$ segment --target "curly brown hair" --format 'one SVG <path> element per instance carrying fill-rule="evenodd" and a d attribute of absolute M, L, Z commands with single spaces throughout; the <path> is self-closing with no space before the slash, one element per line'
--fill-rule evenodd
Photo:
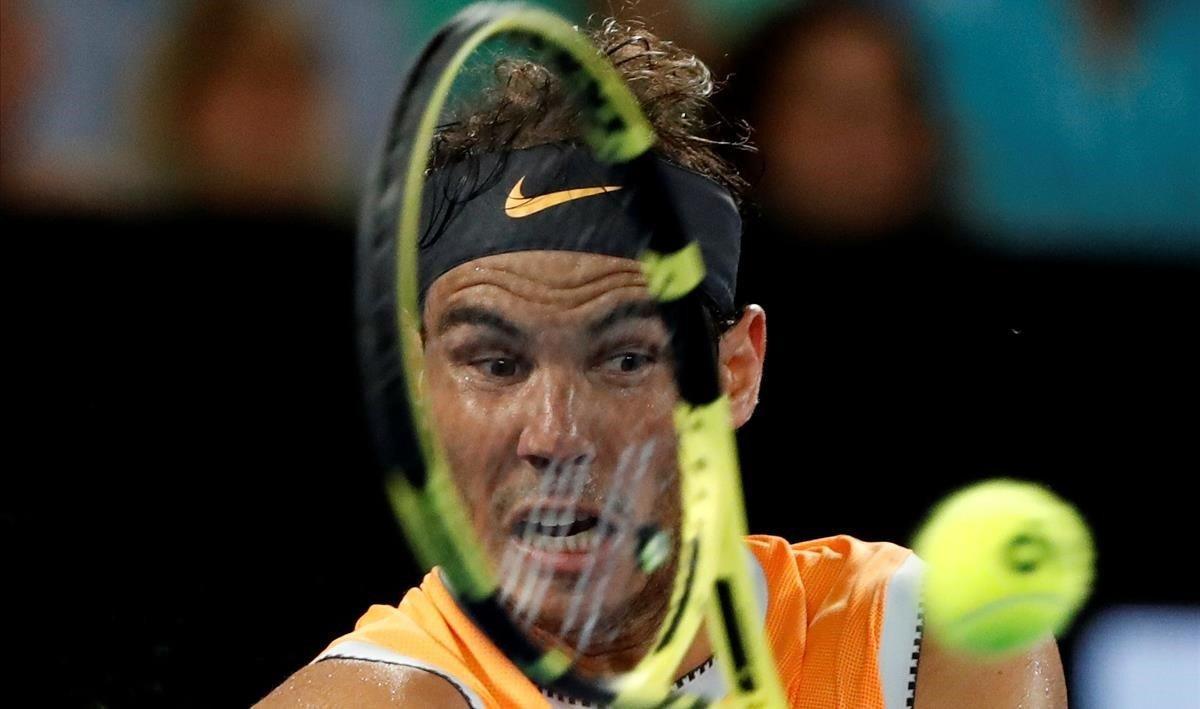
<path fill-rule="evenodd" d="M 692 53 L 654 35 L 641 24 L 608 19 L 587 33 L 593 44 L 617 68 L 638 101 L 659 137 L 655 150 L 666 159 L 718 182 L 740 203 L 748 186 L 724 151 L 751 150 L 746 127 L 724 120 L 709 101 L 718 87 L 708 67 Z M 455 163 L 479 154 L 527 148 L 543 144 L 577 139 L 580 132 L 580 112 L 575 108 L 561 79 L 550 69 L 526 58 L 500 57 L 490 69 L 491 81 L 478 100 L 459 108 L 438 130 L 430 163 L 433 168 Z"/>

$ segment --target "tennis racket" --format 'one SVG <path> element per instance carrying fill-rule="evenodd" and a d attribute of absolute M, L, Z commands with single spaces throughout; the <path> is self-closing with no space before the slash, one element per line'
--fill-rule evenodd
<path fill-rule="evenodd" d="M 357 298 L 360 346 L 368 413 L 392 506 L 420 563 L 440 568 L 445 584 L 471 619 L 526 676 L 542 687 L 604 706 L 703 706 L 709 702 L 672 686 L 683 660 L 703 622 L 730 691 L 724 701 L 737 706 L 770 707 L 785 705 L 767 643 L 743 540 L 746 527 L 728 400 L 720 393 L 714 332 L 698 291 L 705 272 L 700 248 L 679 226 L 653 153 L 655 133 L 614 66 L 576 29 L 552 13 L 520 5 L 484 4 L 468 7 L 441 29 L 423 51 L 405 80 L 371 178 L 360 222 Z M 462 478 L 444 449 L 432 403 L 423 383 L 424 347 L 418 261 L 433 146 L 455 92 L 472 83 L 466 68 L 498 43 L 525 52 L 556 73 L 582 119 L 580 142 L 600 161 L 620 165 L 638 195 L 630 207 L 654 222 L 653 236 L 638 258 L 669 344 L 669 371 L 675 395 L 669 441 L 647 436 L 643 446 L 628 446 L 610 460 L 563 466 L 543 474 L 531 496 L 559 500 L 553 509 L 531 509 L 498 547 L 478 522 Z M 587 666 L 587 644 L 621 629 L 614 619 L 638 601 L 620 594 L 647 585 L 652 577 L 666 587 L 664 606 L 655 612 L 653 639 L 630 665 L 601 671 Z M 561 543 L 592 550 L 566 582 L 507 549 Z M 543 601 L 551 588 L 565 587 L 556 616 L 561 632 L 545 632 Z M 583 520 L 562 509 L 561 500 L 585 495 L 600 507 Z M 656 446 L 677 458 L 668 476 L 645 472 Z M 664 525 L 648 510 L 677 507 L 678 523 Z"/>

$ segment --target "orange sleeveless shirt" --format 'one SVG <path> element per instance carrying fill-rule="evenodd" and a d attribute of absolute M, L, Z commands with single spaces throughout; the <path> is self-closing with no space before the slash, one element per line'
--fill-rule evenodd
<path fill-rule="evenodd" d="M 748 536 L 746 544 L 763 570 L 767 588 L 766 632 L 790 706 L 808 708 L 829 707 L 899 709 L 911 705 L 920 640 L 919 597 L 920 563 L 909 550 L 887 543 L 866 543 L 845 535 L 795 544 L 775 536 Z M 460 688 L 469 702 L 489 707 L 549 707 L 548 700 L 461 611 L 434 570 L 426 576 L 420 587 L 409 590 L 397 607 L 373 605 L 357 623 L 354 631 L 336 640 L 317 659 L 343 658 L 406 664 L 439 674 Z"/>

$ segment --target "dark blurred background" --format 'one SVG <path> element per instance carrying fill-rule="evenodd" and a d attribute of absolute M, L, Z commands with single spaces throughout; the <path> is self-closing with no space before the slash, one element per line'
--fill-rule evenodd
<path fill-rule="evenodd" d="M 759 414 L 740 434 L 752 529 L 798 540 L 841 533 L 905 543 L 934 501 L 965 482 L 997 475 L 1039 479 L 1078 504 L 1095 529 L 1101 558 L 1095 595 L 1063 649 L 1077 706 L 1200 706 L 1200 598 L 1190 577 L 1196 562 L 1200 317 L 1200 6 L 1190 0 L 917 0 L 872 3 L 708 0 L 642 2 L 632 7 L 564 0 L 553 6 L 580 22 L 593 12 L 645 18 L 661 34 L 698 51 L 726 86 L 717 104 L 728 121 L 749 120 L 760 152 L 740 156 L 757 189 L 747 219 L 741 295 L 769 311 L 769 358 Z M 358 187 L 404 69 L 424 40 L 460 3 L 210 0 L 0 0 L 0 216 L 9 246 L 14 454 L 0 487 L 0 518 L 10 566 L 9 649 L 21 656 L 15 677 L 46 704 L 68 706 L 247 706 L 317 654 L 373 603 L 395 603 L 418 576 L 384 500 L 367 445 L 359 399 L 351 314 L 354 216 Z M 1197 667 L 1195 684 L 1158 661 L 1160 656 Z"/>

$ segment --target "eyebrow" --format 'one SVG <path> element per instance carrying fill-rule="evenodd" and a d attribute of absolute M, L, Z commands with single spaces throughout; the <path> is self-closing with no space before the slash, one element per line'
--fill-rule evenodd
<path fill-rule="evenodd" d="M 528 339 L 528 335 L 519 327 L 495 311 L 475 306 L 461 306 L 452 309 L 443 315 L 438 324 L 437 333 L 440 335 L 457 326 L 479 326 L 495 330 L 511 338 L 522 340 Z"/>
<path fill-rule="evenodd" d="M 652 300 L 638 300 L 624 303 L 615 307 L 607 314 L 589 324 L 587 329 L 590 335 L 595 336 L 610 328 L 626 320 L 635 319 L 658 319 L 660 315 L 656 302 Z"/>

